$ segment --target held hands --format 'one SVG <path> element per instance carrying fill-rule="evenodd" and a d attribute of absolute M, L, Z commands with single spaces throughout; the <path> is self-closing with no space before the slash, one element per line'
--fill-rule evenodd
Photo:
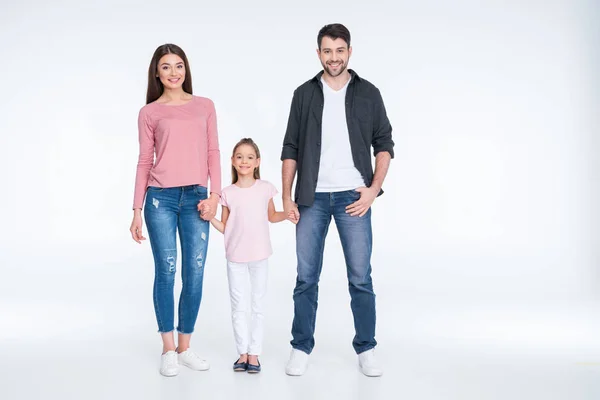
<path fill-rule="evenodd" d="M 203 200 L 198 204 L 197 208 L 200 213 L 201 218 L 207 221 L 211 220 L 215 217 L 218 204 L 218 195 L 211 195 L 210 199 Z M 141 245 L 141 241 L 146 240 L 142 233 L 142 227 L 143 223 L 141 214 L 141 210 L 137 209 L 134 212 L 134 216 L 130 228 L 130 232 L 134 241 L 135 241 Z"/>
<path fill-rule="evenodd" d="M 352 216 L 356 216 L 363 217 L 369 209 L 376 198 L 379 191 L 376 188 L 360 187 L 355 190 L 361 194 L 360 199 L 346 207 L 346 213 L 348 213 Z"/>
<path fill-rule="evenodd" d="M 352 216 L 357 216 L 361 217 L 365 215 L 378 195 L 379 191 L 377 188 L 369 187 L 360 187 L 355 190 L 361 194 L 360 199 L 346 207 L 346 213 L 348 213 Z M 295 224 L 299 223 L 300 216 L 297 205 L 289 198 L 283 199 L 284 212 L 288 220 Z"/>
<path fill-rule="evenodd" d="M 216 215 L 218 204 L 218 196 L 213 194 L 207 199 L 203 200 L 198 203 L 197 208 L 200 213 L 201 218 L 207 221 L 211 221 Z"/>
<path fill-rule="evenodd" d="M 297 224 L 299 221 L 300 216 L 297 205 L 290 199 L 286 197 L 283 201 L 284 212 L 286 216 L 286 219 L 293 223 L 293 224 Z"/>

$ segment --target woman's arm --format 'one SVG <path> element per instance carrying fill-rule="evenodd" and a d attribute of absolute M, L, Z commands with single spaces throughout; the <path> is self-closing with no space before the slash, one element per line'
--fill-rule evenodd
<path fill-rule="evenodd" d="M 275 209 L 274 203 L 272 199 L 270 199 L 269 202 L 268 206 L 268 210 L 269 222 L 274 223 L 280 222 L 286 219 L 286 215 L 285 212 L 277 212 Z"/>
<path fill-rule="evenodd" d="M 150 171 L 154 163 L 155 142 L 154 137 L 154 127 L 150 120 L 146 109 L 142 108 L 138 115 L 138 133 L 139 151 L 135 183 L 133 209 L 142 209 L 144 198 L 146 194 L 147 185 L 149 180 Z"/>
<path fill-rule="evenodd" d="M 221 165 L 217 123 L 217 118 L 214 103 L 210 99 L 209 104 L 210 112 L 207 121 L 207 140 L 208 174 L 210 182 L 209 202 L 211 202 L 214 207 L 212 211 L 215 215 L 221 193 Z"/>
<path fill-rule="evenodd" d="M 219 232 L 224 233 L 224 232 L 226 225 L 227 220 L 229 216 L 229 210 L 226 206 L 222 206 L 222 210 L 221 221 L 215 218 L 211 219 L 211 223 Z"/>

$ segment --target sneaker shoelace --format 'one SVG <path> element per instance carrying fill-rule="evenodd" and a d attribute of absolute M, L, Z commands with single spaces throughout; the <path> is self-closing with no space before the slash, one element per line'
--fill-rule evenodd
<path fill-rule="evenodd" d="M 295 362 L 299 362 L 301 357 L 297 351 L 293 351 L 295 352 L 292 352 L 292 362 L 297 363 Z"/>
<path fill-rule="evenodd" d="M 185 352 L 187 356 L 198 360 L 204 361 L 205 360 L 196 353 L 190 349 L 189 349 Z"/>
<path fill-rule="evenodd" d="M 173 367 L 177 366 L 177 359 L 176 354 L 167 354 L 165 358 L 165 366 L 166 368 Z"/>
<path fill-rule="evenodd" d="M 373 364 L 374 356 L 374 352 L 370 351 L 368 351 L 363 360 L 363 365 L 369 365 Z"/>

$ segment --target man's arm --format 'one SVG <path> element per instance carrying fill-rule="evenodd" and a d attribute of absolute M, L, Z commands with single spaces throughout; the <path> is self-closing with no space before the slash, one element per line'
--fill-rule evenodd
<path fill-rule="evenodd" d="M 282 200 L 286 217 L 290 221 L 295 224 L 299 222 L 299 212 L 297 206 L 292 198 L 292 186 L 295 174 L 296 174 L 296 160 L 288 159 L 284 159 L 282 166 Z"/>
<path fill-rule="evenodd" d="M 287 199 L 292 200 L 292 187 L 296 171 L 297 164 L 296 160 L 290 159 L 285 159 L 282 163 L 282 199 L 285 200 Z"/>
<path fill-rule="evenodd" d="M 376 155 L 374 176 L 370 187 L 377 193 L 379 193 L 383 185 L 384 180 L 387 174 L 392 156 L 389 152 L 385 151 L 381 151 Z"/>
<path fill-rule="evenodd" d="M 391 159 L 391 155 L 386 151 L 377 152 L 375 169 L 371 187 L 363 187 L 355 189 L 361 194 L 360 199 L 346 207 L 346 213 L 348 213 L 352 216 L 357 216 L 362 217 L 367 212 L 378 195 L 380 191 L 387 173 Z"/>
<path fill-rule="evenodd" d="M 379 90 L 376 88 L 373 113 L 374 111 L 373 120 L 374 123 L 372 141 L 373 153 L 376 158 L 378 153 L 385 151 L 389 153 L 390 158 L 394 158 L 394 143 L 392 137 L 392 127 L 388 118 L 385 106 Z"/>
<path fill-rule="evenodd" d="M 379 194 L 388 171 L 391 159 L 394 158 L 394 143 L 392 139 L 392 130 L 380 92 L 376 89 L 376 97 L 374 103 L 374 114 L 373 119 L 374 123 L 374 127 L 372 143 L 373 150 L 376 160 L 374 175 L 370 186 L 356 189 L 361 195 L 360 199 L 346 207 L 346 212 L 353 216 L 357 216 L 361 217 L 366 214 L 373 202 Z"/>
<path fill-rule="evenodd" d="M 296 89 L 293 95 L 288 120 L 286 131 L 283 142 L 281 157 L 281 161 L 288 159 L 297 160 L 299 140 L 298 140 L 300 124 L 301 113 L 298 90 Z"/>
<path fill-rule="evenodd" d="M 298 98 L 298 93 L 296 89 L 293 95 L 286 132 L 284 139 L 281 157 L 282 163 L 282 198 L 285 214 L 288 219 L 295 224 L 299 221 L 299 214 L 298 209 L 292 198 L 292 187 L 297 168 L 298 146 L 299 142 L 298 138 L 299 134 L 301 109 Z"/>

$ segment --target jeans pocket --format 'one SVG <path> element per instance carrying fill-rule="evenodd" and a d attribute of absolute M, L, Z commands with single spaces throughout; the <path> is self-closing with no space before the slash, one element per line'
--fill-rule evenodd
<path fill-rule="evenodd" d="M 164 188 L 152 186 L 148 186 L 147 189 L 148 192 L 161 192 L 165 189 Z"/>
<path fill-rule="evenodd" d="M 359 199 L 360 199 L 361 195 L 362 194 L 355 189 L 352 189 L 350 192 L 351 198 L 355 201 Z"/>
<path fill-rule="evenodd" d="M 202 199 L 206 199 L 208 196 L 208 192 L 206 187 L 200 185 L 196 185 L 194 189 L 194 192 Z"/>

